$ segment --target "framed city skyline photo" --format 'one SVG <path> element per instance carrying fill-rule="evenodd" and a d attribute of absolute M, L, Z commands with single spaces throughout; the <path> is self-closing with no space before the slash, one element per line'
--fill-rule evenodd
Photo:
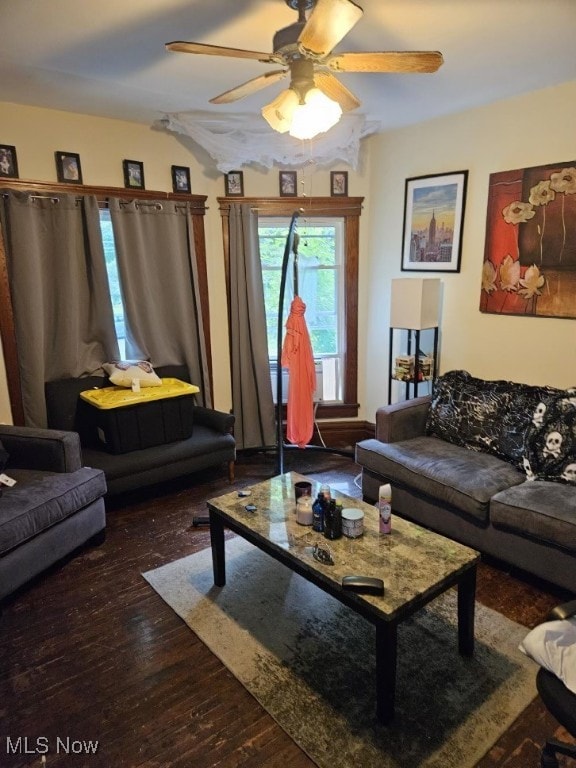
<path fill-rule="evenodd" d="M 450 173 L 411 178 L 406 180 L 403 230 L 402 271 L 452 272 L 460 272 L 463 223 L 465 207 L 468 171 L 459 171 Z"/>
<path fill-rule="evenodd" d="M 175 193 L 184 193 L 188 194 L 191 192 L 190 171 L 189 167 L 178 166 L 172 165 L 171 167 L 173 191 Z"/>
<path fill-rule="evenodd" d="M 244 196 L 243 172 L 239 171 L 229 171 L 225 177 L 225 190 L 226 196 Z"/>
<path fill-rule="evenodd" d="M 145 188 L 144 174 L 144 169 L 143 162 L 125 159 L 123 161 L 124 183 L 126 188 L 143 189 Z"/>
<path fill-rule="evenodd" d="M 64 183 L 82 184 L 82 174 L 79 154 L 70 152 L 56 151 L 55 157 L 57 172 L 57 178 L 59 182 Z"/>
<path fill-rule="evenodd" d="M 6 145 L 0 144 L 0 177 L 9 178 L 18 178 L 18 170 L 16 150 L 15 146 L 11 145 Z"/>
<path fill-rule="evenodd" d="M 293 171 L 279 171 L 279 190 L 280 196 L 297 196 L 297 172 Z"/>

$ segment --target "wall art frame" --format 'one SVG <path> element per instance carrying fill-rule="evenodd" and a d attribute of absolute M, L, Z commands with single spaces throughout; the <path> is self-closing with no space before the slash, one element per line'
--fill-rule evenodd
<path fill-rule="evenodd" d="M 18 178 L 18 168 L 16 147 L 12 145 L 0 144 L 0 177 L 7 178 Z"/>
<path fill-rule="evenodd" d="M 230 171 L 225 176 L 225 192 L 226 196 L 235 196 L 244 197 L 244 188 L 243 171 Z"/>
<path fill-rule="evenodd" d="M 492 314 L 576 319 L 576 158 L 567 161 L 494 173 L 489 176 L 485 245 L 479 308 L 481 312 Z"/>
<path fill-rule="evenodd" d="M 171 171 L 173 192 L 176 193 L 190 194 L 191 190 L 190 167 L 171 165 Z"/>
<path fill-rule="evenodd" d="M 82 184 L 83 180 L 81 166 L 80 155 L 76 153 L 60 151 L 55 151 L 55 158 L 58 182 L 63 183 L 78 184 Z"/>
<path fill-rule="evenodd" d="M 348 196 L 348 172 L 344 171 L 330 171 L 330 192 L 331 196 Z"/>
<path fill-rule="evenodd" d="M 124 159 L 123 162 L 124 185 L 126 188 L 139 189 L 145 189 L 144 165 L 143 162 L 129 159 Z"/>
<path fill-rule="evenodd" d="M 406 179 L 405 187 L 402 257 L 401 262 L 401 271 L 442 272 L 459 272 L 461 264 L 462 241 L 468 174 L 467 170 L 415 177 Z"/>
<path fill-rule="evenodd" d="M 293 197 L 297 196 L 297 171 L 279 171 L 279 193 L 281 197 Z"/>

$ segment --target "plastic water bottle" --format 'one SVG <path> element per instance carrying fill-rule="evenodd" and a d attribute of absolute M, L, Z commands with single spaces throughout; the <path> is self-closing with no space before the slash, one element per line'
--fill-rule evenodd
<path fill-rule="evenodd" d="M 324 495 L 320 491 L 312 507 L 313 516 L 312 525 L 313 530 L 319 532 L 324 532 L 324 519 L 325 499 Z"/>

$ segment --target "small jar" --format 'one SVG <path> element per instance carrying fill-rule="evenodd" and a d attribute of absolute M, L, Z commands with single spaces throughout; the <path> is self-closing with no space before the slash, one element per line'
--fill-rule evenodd
<path fill-rule="evenodd" d="M 296 519 L 299 524 L 304 525 L 312 525 L 313 519 L 312 500 L 310 496 L 304 495 L 299 498 L 296 507 Z"/>

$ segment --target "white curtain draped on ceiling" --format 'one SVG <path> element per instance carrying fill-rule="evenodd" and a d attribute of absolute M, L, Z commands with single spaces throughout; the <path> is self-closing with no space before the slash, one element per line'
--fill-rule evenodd
<path fill-rule="evenodd" d="M 216 161 L 217 167 L 223 174 L 252 163 L 270 169 L 274 164 L 297 168 L 312 162 L 318 165 L 328 165 L 338 162 L 345 162 L 355 170 L 358 165 L 361 139 L 380 130 L 380 122 L 368 121 L 361 115 L 344 115 L 338 124 L 325 133 L 307 141 L 300 141 L 286 134 L 281 134 L 272 130 L 260 115 L 241 115 L 225 114 L 218 116 L 208 113 L 181 112 L 168 114 L 156 124 L 164 129 L 191 137 L 198 144 Z"/>

